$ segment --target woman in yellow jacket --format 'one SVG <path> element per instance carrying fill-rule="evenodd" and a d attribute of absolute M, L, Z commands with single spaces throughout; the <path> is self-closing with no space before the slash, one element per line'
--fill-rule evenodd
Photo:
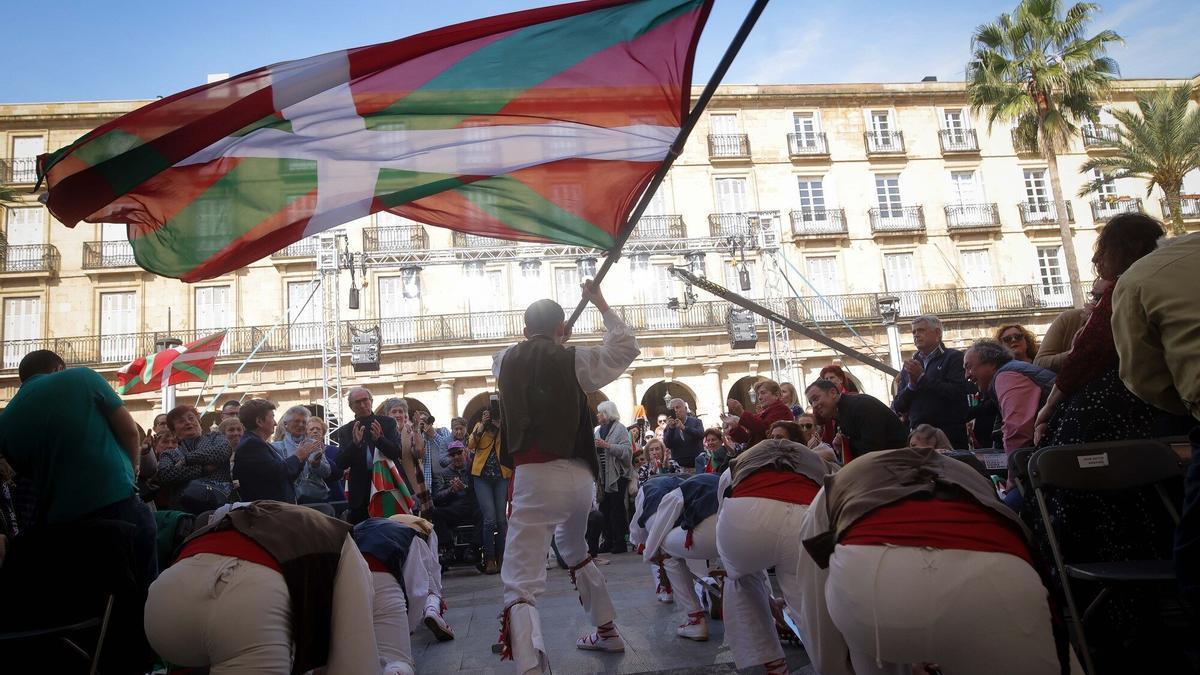
<path fill-rule="evenodd" d="M 471 468 L 476 495 L 483 521 L 482 542 L 485 558 L 485 574 L 498 574 L 507 530 L 506 507 L 512 470 L 501 465 L 499 458 L 499 416 L 493 421 L 491 409 L 483 411 L 482 420 L 476 424 L 468 439 L 468 447 L 475 452 Z"/>

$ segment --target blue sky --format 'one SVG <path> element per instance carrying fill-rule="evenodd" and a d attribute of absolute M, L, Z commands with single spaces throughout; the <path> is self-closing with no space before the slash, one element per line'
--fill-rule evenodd
<path fill-rule="evenodd" d="M 133 99 L 167 95 L 203 82 L 207 73 L 236 73 L 272 63 L 343 48 L 381 42 L 469 19 L 553 3 L 542 0 L 358 0 L 344 3 L 325 0 L 294 0 L 289 3 L 219 0 L 162 2 L 49 0 L 41 3 L 24 2 L 5 8 L 6 49 L 9 59 L 0 91 L 0 102 Z M 725 80 L 733 83 L 858 82 L 916 81 L 929 74 L 944 80 L 961 79 L 972 28 L 1015 6 L 1015 0 L 925 0 L 921 2 L 773 0 Z M 1194 39 L 1200 32 L 1200 3 L 1193 0 L 1108 0 L 1092 29 L 1115 28 L 1128 42 L 1112 51 L 1126 77 L 1185 77 L 1200 73 L 1200 55 Z M 751 0 L 718 0 L 699 50 L 696 80 L 706 80 L 749 5 Z"/>

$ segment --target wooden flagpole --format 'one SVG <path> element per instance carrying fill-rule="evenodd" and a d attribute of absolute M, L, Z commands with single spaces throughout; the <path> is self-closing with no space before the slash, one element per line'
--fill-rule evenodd
<path fill-rule="evenodd" d="M 687 140 L 743 44 L 770 0 L 756 0 L 747 14 L 693 108 L 686 118 L 664 161 L 642 195 L 594 278 L 596 286 L 601 283 L 610 268 L 619 258 L 623 247 L 676 159 L 680 155 Z M 566 322 L 568 336 L 575 322 L 586 307 L 588 299 L 582 298 Z"/>

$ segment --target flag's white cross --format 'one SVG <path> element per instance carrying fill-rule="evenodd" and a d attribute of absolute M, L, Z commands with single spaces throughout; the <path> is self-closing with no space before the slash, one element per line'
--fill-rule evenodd
<path fill-rule="evenodd" d="M 438 174 L 495 176 L 546 163 L 570 158 L 648 162 L 662 161 L 679 131 L 678 127 L 643 125 L 609 128 L 559 121 L 541 124 L 486 126 L 437 130 L 370 130 L 356 110 L 348 82 L 348 65 L 345 52 L 337 52 L 286 64 L 271 73 L 275 106 L 292 125 L 292 133 L 264 127 L 241 137 L 226 137 L 180 162 L 177 166 L 205 163 L 223 157 L 283 158 L 316 161 L 318 188 L 314 213 L 305 230 L 305 236 L 369 215 L 380 169 L 395 169 Z"/>

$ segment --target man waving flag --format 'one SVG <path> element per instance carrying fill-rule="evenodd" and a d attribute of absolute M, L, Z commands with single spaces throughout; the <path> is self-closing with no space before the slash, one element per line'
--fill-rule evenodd
<path fill-rule="evenodd" d="M 506 239 L 611 248 L 637 199 L 666 157 L 689 109 L 692 60 L 712 0 L 591 0 L 476 20 L 398 40 L 269 66 L 158 100 L 94 130 L 67 147 L 39 158 L 39 178 L 48 182 L 47 206 L 61 222 L 127 222 L 137 264 L 152 272 L 189 281 L 208 279 L 248 264 L 311 234 L 384 210 L 433 225 Z"/>

